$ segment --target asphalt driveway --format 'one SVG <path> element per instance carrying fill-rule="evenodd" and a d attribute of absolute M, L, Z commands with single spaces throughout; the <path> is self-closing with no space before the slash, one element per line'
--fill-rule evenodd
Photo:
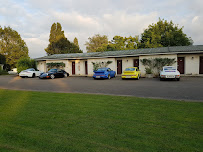
<path fill-rule="evenodd" d="M 94 80 L 90 77 L 74 77 L 51 79 L 28 78 L 21 78 L 17 76 L 10 75 L 8 76 L 0 76 L 0 88 L 9 89 L 29 90 L 40 91 L 64 92 L 67 93 L 87 93 L 100 94 L 121 95 L 125 95 L 141 97 L 160 98 L 172 99 L 181 100 L 186 100 L 203 101 L 203 77 L 182 77 L 180 81 L 160 81 L 156 78 L 149 79 L 145 78 L 141 78 L 140 80 L 123 80 L 119 77 L 113 78 L 110 80 Z"/>

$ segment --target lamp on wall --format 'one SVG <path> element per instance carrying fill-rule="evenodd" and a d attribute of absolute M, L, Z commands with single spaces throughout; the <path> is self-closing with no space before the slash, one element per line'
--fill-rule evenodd
<path fill-rule="evenodd" d="M 128 60 L 127 61 L 128 63 Z"/>
<path fill-rule="evenodd" d="M 194 58 L 195 57 L 191 57 L 192 61 Z"/>

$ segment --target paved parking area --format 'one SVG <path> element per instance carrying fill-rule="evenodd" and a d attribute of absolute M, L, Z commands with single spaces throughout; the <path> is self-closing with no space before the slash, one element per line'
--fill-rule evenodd
<path fill-rule="evenodd" d="M 113 78 L 110 80 L 94 80 L 90 77 L 74 77 L 51 79 L 28 78 L 22 78 L 15 76 L 10 75 L 8 76 L 0 76 L 0 88 L 9 89 L 29 90 L 40 91 L 64 92 L 69 93 L 87 93 L 100 94 L 121 95 L 125 95 L 141 97 L 160 98 L 173 99 L 180 100 L 184 100 L 203 101 L 203 77 L 182 77 L 180 81 L 160 81 L 156 78 L 149 79 L 145 78 L 141 78 L 140 80 L 123 80 L 119 77 Z"/>

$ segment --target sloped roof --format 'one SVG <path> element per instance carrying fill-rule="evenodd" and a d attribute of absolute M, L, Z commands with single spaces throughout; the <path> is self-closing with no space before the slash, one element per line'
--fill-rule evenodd
<path fill-rule="evenodd" d="M 112 51 L 98 52 L 84 53 L 80 53 L 62 54 L 56 54 L 48 56 L 45 56 L 40 58 L 36 58 L 36 60 L 57 59 L 78 59 L 85 58 L 83 59 L 92 58 L 97 58 L 110 57 L 114 57 L 135 56 L 144 55 L 163 54 L 167 54 L 186 53 L 195 53 L 200 52 L 198 53 L 203 53 L 203 45 L 192 45 L 190 46 L 180 46 L 170 47 L 152 48 L 138 49 L 130 50 Z"/>

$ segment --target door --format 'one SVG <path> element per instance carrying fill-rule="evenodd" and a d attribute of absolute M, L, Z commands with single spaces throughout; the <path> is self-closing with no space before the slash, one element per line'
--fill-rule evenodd
<path fill-rule="evenodd" d="M 138 67 L 139 69 L 139 59 L 134 59 L 134 67 Z"/>
<path fill-rule="evenodd" d="M 72 75 L 75 75 L 75 62 L 72 62 Z"/>
<path fill-rule="evenodd" d="M 203 56 L 200 56 L 200 63 L 199 67 L 200 65 L 199 70 L 199 74 L 203 74 Z"/>
<path fill-rule="evenodd" d="M 117 60 L 117 74 L 122 74 L 122 60 Z"/>
<path fill-rule="evenodd" d="M 179 74 L 184 74 L 184 57 L 178 57 L 178 71 L 181 73 Z"/>
<path fill-rule="evenodd" d="M 85 61 L 85 74 L 88 75 L 88 70 L 87 61 Z"/>

